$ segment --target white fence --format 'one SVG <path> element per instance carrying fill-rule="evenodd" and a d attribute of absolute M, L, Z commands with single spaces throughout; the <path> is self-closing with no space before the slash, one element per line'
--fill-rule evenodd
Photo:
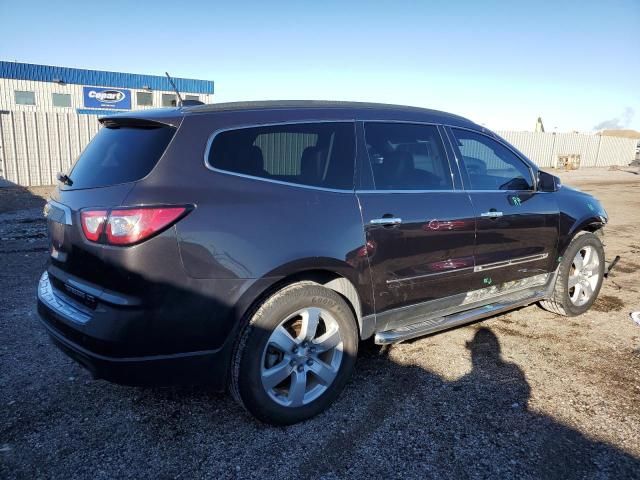
<path fill-rule="evenodd" d="M 96 116 L 71 113 L 21 112 L 0 112 L 0 186 L 3 180 L 17 185 L 28 186 L 50 185 L 55 183 L 56 172 L 67 170 L 100 127 Z M 556 167 L 559 155 L 580 154 L 582 167 L 621 165 L 627 165 L 635 159 L 635 151 L 638 140 L 616 137 L 568 133 L 556 134 L 549 133 L 500 131 L 499 134 L 515 146 L 542 168 Z"/>
<path fill-rule="evenodd" d="M 0 114 L 0 179 L 19 185 L 28 186 L 51 185 L 55 183 L 56 172 L 67 170 L 99 129 L 98 116 L 88 115 L 43 112 L 10 112 Z"/>
<path fill-rule="evenodd" d="M 627 165 L 634 160 L 638 139 L 596 135 L 565 133 L 557 133 L 498 131 L 497 133 L 521 151 L 539 166 L 543 168 L 556 168 L 559 156 L 574 154 L 580 155 L 580 167 L 610 166 L 615 165 Z"/>

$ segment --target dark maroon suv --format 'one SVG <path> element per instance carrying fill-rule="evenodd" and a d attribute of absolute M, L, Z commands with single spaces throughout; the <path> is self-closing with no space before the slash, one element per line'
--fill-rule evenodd
<path fill-rule="evenodd" d="M 51 246 L 50 263 L 38 287 L 38 311 L 56 345 L 98 377 L 125 384 L 209 383 L 230 390 L 248 411 L 263 421 L 287 425 L 310 417 L 325 409 L 343 389 L 353 369 L 360 341 L 372 338 L 378 345 L 398 342 L 456 326 L 535 302 L 561 315 L 580 315 L 593 304 L 603 280 L 604 254 L 600 236 L 608 216 L 596 198 L 561 185 L 558 178 L 544 172 L 496 134 L 459 116 L 424 109 L 374 104 L 305 101 L 220 104 L 117 114 L 100 119 L 102 128 L 58 186 L 46 208 Z"/>

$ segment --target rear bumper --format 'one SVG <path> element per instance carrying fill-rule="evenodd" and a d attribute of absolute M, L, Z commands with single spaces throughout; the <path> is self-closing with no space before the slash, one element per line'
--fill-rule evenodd
<path fill-rule="evenodd" d="M 96 320 L 90 313 L 54 290 L 45 271 L 41 279 L 38 289 L 37 309 L 41 320 L 55 345 L 70 357 L 88 370 L 94 377 L 125 385 L 148 385 L 207 384 L 221 390 L 225 387 L 233 342 L 229 341 L 223 343 L 221 347 L 215 350 L 198 351 L 157 355 L 125 356 L 114 356 L 107 354 L 104 350 L 118 352 L 130 350 L 128 344 L 132 340 L 121 333 L 127 331 L 127 322 L 132 321 L 129 316 L 112 312 L 112 328 L 105 329 L 104 312 L 98 320 L 102 325 L 93 329 L 91 323 Z M 97 330 L 101 334 L 99 339 L 93 334 Z M 136 318 L 143 314 L 139 311 Z"/>
<path fill-rule="evenodd" d="M 225 388 L 226 369 L 222 367 L 223 359 L 219 351 L 190 353 L 159 356 L 120 358 L 107 357 L 93 353 L 71 342 L 50 326 L 46 321 L 39 305 L 40 315 L 52 341 L 63 352 L 90 372 L 94 379 L 104 379 L 117 384 L 141 386 L 163 386 L 183 384 L 209 384 L 220 390 Z"/>

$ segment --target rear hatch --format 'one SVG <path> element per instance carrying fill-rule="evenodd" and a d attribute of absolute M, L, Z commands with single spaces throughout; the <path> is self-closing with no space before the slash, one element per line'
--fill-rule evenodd
<path fill-rule="evenodd" d="M 125 204 L 127 196 L 136 183 L 148 175 L 159 161 L 174 136 L 181 119 L 146 119 L 126 117 L 101 119 L 102 127 L 83 152 L 58 186 L 46 208 L 50 243 L 51 262 L 49 272 L 54 287 L 57 280 L 67 284 L 68 278 L 82 279 L 109 288 L 104 282 L 108 281 L 109 275 L 104 275 L 110 266 L 105 264 L 103 252 L 105 247 L 102 243 L 89 241 L 83 231 L 81 220 L 81 211 L 89 209 L 94 210 L 103 208 L 107 210 Z"/>

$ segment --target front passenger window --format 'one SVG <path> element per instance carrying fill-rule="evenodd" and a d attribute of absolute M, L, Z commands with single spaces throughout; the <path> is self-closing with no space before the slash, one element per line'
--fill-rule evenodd
<path fill-rule="evenodd" d="M 531 173 L 527 165 L 512 152 L 500 143 L 484 135 L 467 130 L 452 128 L 458 150 L 469 178 L 470 189 L 475 190 L 533 190 L 533 184 Z"/>

